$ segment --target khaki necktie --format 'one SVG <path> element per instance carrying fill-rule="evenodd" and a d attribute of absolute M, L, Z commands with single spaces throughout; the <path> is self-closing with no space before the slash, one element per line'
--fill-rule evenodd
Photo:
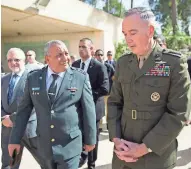
<path fill-rule="evenodd" d="M 144 57 L 140 57 L 139 60 L 139 68 L 140 70 L 143 66 L 145 58 Z"/>

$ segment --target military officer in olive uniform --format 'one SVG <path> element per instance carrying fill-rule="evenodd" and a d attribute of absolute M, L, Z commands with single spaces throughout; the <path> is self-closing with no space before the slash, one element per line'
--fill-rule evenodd
<path fill-rule="evenodd" d="M 153 39 L 155 23 L 154 15 L 151 11 L 144 8 L 132 8 L 126 14 L 122 26 L 122 30 L 125 36 L 126 42 L 132 52 L 121 57 L 118 61 L 115 74 L 114 81 L 109 99 L 108 100 L 108 123 L 110 140 L 114 142 L 114 152 L 112 164 L 112 169 L 172 169 L 176 165 L 177 151 L 177 146 L 178 146 L 176 138 L 179 134 L 184 126 L 189 115 L 191 91 L 190 79 L 187 68 L 186 58 L 179 53 L 166 49 L 161 48 Z"/>
<path fill-rule="evenodd" d="M 30 113 L 33 107 L 35 108 L 37 116 L 37 134 L 39 138 L 39 143 L 40 151 L 44 160 L 44 168 L 49 169 L 77 169 L 79 164 L 80 155 L 82 150 L 82 135 L 81 130 L 83 127 L 83 137 L 84 149 L 87 151 L 91 151 L 95 146 L 96 141 L 95 106 L 93 100 L 89 79 L 87 74 L 80 69 L 74 68 L 68 66 L 69 58 L 68 50 L 63 42 L 58 40 L 49 41 L 45 46 L 45 56 L 48 66 L 43 68 L 43 69 L 30 72 L 27 78 L 24 96 L 18 109 L 16 116 L 15 124 L 12 130 L 9 147 L 9 154 L 12 155 L 14 149 L 16 149 L 18 153 L 20 149 L 20 142 L 25 130 L 28 119 L 29 119 Z"/>

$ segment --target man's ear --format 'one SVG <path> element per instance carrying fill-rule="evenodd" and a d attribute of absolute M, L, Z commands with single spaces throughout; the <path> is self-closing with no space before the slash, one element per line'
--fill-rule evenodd
<path fill-rule="evenodd" d="M 149 28 L 149 36 L 151 39 L 154 35 L 155 31 L 155 29 L 153 25 L 150 25 Z"/>
<path fill-rule="evenodd" d="M 45 59 L 45 61 L 48 65 L 49 61 L 49 58 L 46 54 Z"/>

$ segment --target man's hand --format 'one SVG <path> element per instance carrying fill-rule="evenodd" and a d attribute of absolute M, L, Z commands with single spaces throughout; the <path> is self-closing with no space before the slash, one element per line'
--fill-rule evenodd
<path fill-rule="evenodd" d="M 125 145 L 129 147 L 129 150 L 127 151 L 121 151 L 115 150 L 115 152 L 117 155 L 118 156 L 119 156 L 121 160 L 123 160 L 127 162 L 129 162 L 129 157 L 133 157 L 132 158 L 137 160 L 138 158 L 143 156 L 147 154 L 148 153 L 148 149 L 145 144 L 139 144 L 131 142 L 125 140 L 121 140 Z"/>
<path fill-rule="evenodd" d="M 128 152 L 130 150 L 128 146 L 120 139 L 118 138 L 114 138 L 113 140 L 115 148 L 114 152 L 116 153 L 117 157 L 121 160 L 123 160 L 127 162 L 135 162 L 139 159 L 134 158 L 129 156 L 128 158 L 126 155 L 126 157 L 120 154 L 119 152 L 123 153 L 124 152 Z"/>
<path fill-rule="evenodd" d="M 9 144 L 8 147 L 9 155 L 12 156 L 13 155 L 13 151 L 16 149 L 18 155 L 20 151 L 20 144 Z"/>
<path fill-rule="evenodd" d="M 86 152 L 88 152 L 92 151 L 95 147 L 95 145 L 84 145 L 84 148 Z"/>
<path fill-rule="evenodd" d="M 117 138 L 116 138 L 113 139 L 114 145 L 116 150 L 121 151 L 127 151 L 130 149 L 125 145 L 126 144 L 121 141 L 121 139 Z"/>
<path fill-rule="evenodd" d="M 6 127 L 13 127 L 13 124 L 11 120 L 10 119 L 10 115 L 6 115 L 4 116 L 3 117 L 2 124 Z"/>

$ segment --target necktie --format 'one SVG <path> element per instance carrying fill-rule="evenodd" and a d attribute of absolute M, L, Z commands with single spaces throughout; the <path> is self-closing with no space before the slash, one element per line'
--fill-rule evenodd
<path fill-rule="evenodd" d="M 144 61 L 145 60 L 144 57 L 140 57 L 139 60 L 139 69 L 141 69 L 143 67 Z"/>
<path fill-rule="evenodd" d="M 83 61 L 82 64 L 81 68 L 83 71 L 85 67 L 85 63 Z"/>
<path fill-rule="evenodd" d="M 13 94 L 15 84 L 18 77 L 17 73 L 16 75 L 15 73 L 12 77 L 12 78 L 9 84 L 8 97 L 8 104 L 12 103 L 11 102 L 11 101 Z"/>
<path fill-rule="evenodd" d="M 53 104 L 56 94 L 57 88 L 56 79 L 57 81 L 58 75 L 56 74 L 52 74 L 53 80 L 49 88 L 48 93 L 49 99 L 50 97 L 51 104 Z"/>

